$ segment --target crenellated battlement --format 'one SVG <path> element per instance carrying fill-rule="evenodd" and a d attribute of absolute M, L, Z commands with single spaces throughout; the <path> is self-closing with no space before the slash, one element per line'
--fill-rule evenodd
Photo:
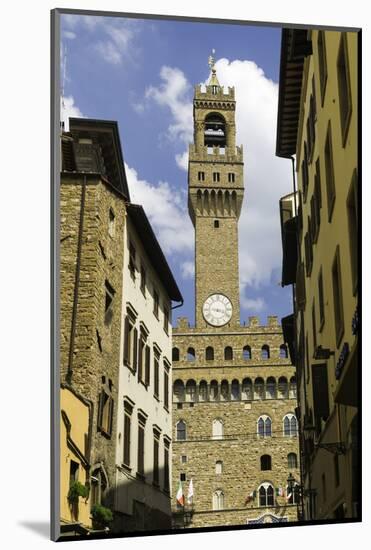
<path fill-rule="evenodd" d="M 216 145 L 209 147 L 205 145 L 196 147 L 192 142 L 189 146 L 189 161 L 202 162 L 208 162 L 237 163 L 243 163 L 243 146 L 227 147 L 229 146 L 221 147 Z"/>
<path fill-rule="evenodd" d="M 205 90 L 202 89 L 202 84 L 195 85 L 195 91 L 194 98 L 195 100 L 200 99 L 204 100 L 207 99 L 215 100 L 216 99 L 226 100 L 228 99 L 234 101 L 235 97 L 235 87 L 228 87 L 225 93 L 225 86 L 220 86 L 216 87 L 211 85 L 207 85 Z"/>

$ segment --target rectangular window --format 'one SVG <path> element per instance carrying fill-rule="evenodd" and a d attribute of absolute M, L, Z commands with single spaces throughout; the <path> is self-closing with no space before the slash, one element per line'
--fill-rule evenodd
<path fill-rule="evenodd" d="M 79 463 L 76 462 L 72 460 L 70 462 L 70 486 L 76 481 L 78 481 L 79 467 Z"/>
<path fill-rule="evenodd" d="M 216 172 L 214 172 L 213 175 L 213 182 L 220 182 L 220 173 Z"/>
<path fill-rule="evenodd" d="M 154 429 L 153 450 L 153 485 L 158 486 L 159 486 L 159 440 L 160 434 L 155 430 Z"/>
<path fill-rule="evenodd" d="M 113 303 L 115 291 L 106 279 L 105 284 L 105 306 L 104 321 L 105 325 L 109 325 L 111 323 L 113 316 Z"/>
<path fill-rule="evenodd" d="M 326 54 L 325 35 L 324 31 L 318 31 L 317 47 L 318 53 L 318 62 L 319 74 L 320 86 L 321 104 L 323 105 L 324 101 L 326 85 L 327 81 L 327 63 Z"/>
<path fill-rule="evenodd" d="M 346 32 L 342 32 L 341 36 L 337 61 L 337 74 L 338 80 L 339 102 L 340 117 L 342 134 L 342 145 L 345 146 L 346 139 L 352 110 L 351 97 L 348 54 Z"/>
<path fill-rule="evenodd" d="M 153 306 L 153 312 L 156 318 L 158 319 L 159 317 L 159 295 L 155 288 L 153 292 L 153 301 L 154 299 Z"/>
<path fill-rule="evenodd" d="M 357 186 L 358 188 L 357 173 L 355 169 L 353 176 L 352 181 L 348 195 L 347 202 L 348 224 L 349 243 L 350 251 L 351 269 L 353 289 L 353 293 L 354 295 L 357 289 L 358 272 L 357 274 L 358 266 L 358 199 Z"/>
<path fill-rule="evenodd" d="M 141 291 L 145 297 L 146 283 L 146 272 L 145 268 L 143 264 L 141 264 L 141 274 L 140 287 Z"/>
<path fill-rule="evenodd" d="M 201 171 L 199 171 L 198 174 L 198 181 L 204 181 L 205 179 L 205 173 Z"/>
<path fill-rule="evenodd" d="M 143 369 L 145 358 L 145 343 L 144 336 L 145 335 L 141 334 L 139 339 L 139 343 L 138 364 L 138 378 L 139 382 L 143 382 L 144 381 L 143 377 L 144 373 L 144 367 Z"/>
<path fill-rule="evenodd" d="M 110 207 L 109 212 L 109 223 L 108 232 L 110 237 L 114 237 L 115 229 L 115 215 L 112 209 Z"/>
<path fill-rule="evenodd" d="M 214 228 L 219 228 L 219 220 L 214 220 Z"/>
<path fill-rule="evenodd" d="M 327 195 L 328 215 L 328 221 L 331 222 L 332 214 L 334 206 L 336 196 L 335 189 L 334 166 L 333 161 L 332 142 L 332 138 L 331 123 L 329 122 L 326 139 L 325 148 L 324 155 L 325 153 L 325 162 L 326 184 Z"/>
<path fill-rule="evenodd" d="M 302 185 L 303 195 L 303 200 L 304 204 L 306 202 L 308 187 L 309 182 L 308 167 L 308 159 L 307 144 L 308 143 L 304 142 L 304 157 L 301 166 Z"/>
<path fill-rule="evenodd" d="M 312 161 L 314 149 L 315 141 L 315 112 L 314 97 L 312 94 L 310 97 L 309 112 L 306 125 L 307 127 L 308 152 L 308 162 Z"/>
<path fill-rule="evenodd" d="M 168 334 L 169 328 L 169 308 L 166 306 L 164 306 L 164 323 L 163 327 L 166 334 Z"/>
<path fill-rule="evenodd" d="M 144 382 L 146 386 L 149 386 L 150 382 L 150 369 L 151 355 L 151 351 L 149 346 L 147 344 L 145 347 L 145 378 Z"/>
<path fill-rule="evenodd" d="M 334 300 L 334 316 L 336 339 L 337 347 L 339 347 L 344 331 L 344 317 L 343 312 L 342 289 L 341 277 L 340 254 L 339 244 L 336 250 L 335 256 L 332 267 L 333 298 Z"/>
<path fill-rule="evenodd" d="M 185 482 L 186 480 L 186 474 L 184 473 L 180 473 L 180 481 Z"/>
<path fill-rule="evenodd" d="M 323 501 L 326 501 L 327 499 L 326 479 L 324 472 L 322 475 L 322 485 Z"/>
<path fill-rule="evenodd" d="M 322 421 L 326 421 L 329 415 L 329 395 L 327 367 L 326 363 L 321 364 L 312 364 L 312 382 L 313 402 L 314 422 L 317 435 L 321 434 L 322 426 Z"/>
<path fill-rule="evenodd" d="M 169 472 L 170 474 L 169 467 L 169 443 L 165 438 L 164 441 L 164 491 L 169 493 L 170 489 L 170 479 Z"/>
<path fill-rule="evenodd" d="M 135 278 L 136 262 L 136 250 L 132 242 L 130 242 L 129 245 L 129 270 L 132 277 L 133 278 Z"/>
<path fill-rule="evenodd" d="M 316 325 L 316 320 L 315 305 L 315 301 L 313 301 L 312 308 L 312 324 L 313 342 L 313 348 L 314 352 L 317 346 L 317 342 Z"/>
<path fill-rule="evenodd" d="M 230 183 L 234 183 L 235 181 L 235 174 L 233 173 L 228 173 L 228 182 Z"/>
<path fill-rule="evenodd" d="M 181 458 L 181 463 L 187 463 L 187 457 L 186 455 L 182 455 Z"/>
<path fill-rule="evenodd" d="M 334 457 L 334 470 L 335 486 L 338 487 L 340 483 L 340 479 L 339 462 L 339 455 L 335 454 Z"/>
<path fill-rule="evenodd" d="M 159 399 L 159 357 L 158 353 L 154 352 L 154 396 Z"/>
<path fill-rule="evenodd" d="M 164 406 L 167 411 L 169 408 L 169 367 L 164 362 Z"/>
<path fill-rule="evenodd" d="M 99 397 L 98 411 L 97 430 L 101 432 L 110 437 L 112 433 L 113 406 L 114 404 L 113 399 L 103 388 Z"/>
<path fill-rule="evenodd" d="M 311 273 L 312 269 L 313 259 L 313 250 L 312 245 L 311 230 L 311 226 L 310 219 L 308 216 L 308 230 L 304 238 L 305 250 L 306 269 L 306 273 L 307 277 L 309 277 Z"/>
<path fill-rule="evenodd" d="M 127 315 L 125 319 L 124 338 L 124 364 L 131 368 L 135 373 L 137 366 L 137 356 L 138 334 L 138 330 L 134 327 L 133 320 Z"/>
<path fill-rule="evenodd" d="M 131 417 L 133 409 L 132 405 L 126 401 L 124 401 L 124 422 L 123 445 L 123 462 L 126 467 L 130 467 L 131 441 Z"/>
<path fill-rule="evenodd" d="M 319 331 L 322 331 L 325 319 L 324 306 L 324 298 L 323 283 L 323 279 L 322 268 L 321 270 L 318 279 L 318 286 L 319 308 L 319 314 L 320 324 Z"/>
<path fill-rule="evenodd" d="M 142 414 L 138 414 L 138 443 L 137 466 L 137 475 L 142 478 L 144 478 L 144 474 L 145 472 L 144 468 L 145 460 L 144 462 L 145 454 L 145 428 L 146 418 Z"/>

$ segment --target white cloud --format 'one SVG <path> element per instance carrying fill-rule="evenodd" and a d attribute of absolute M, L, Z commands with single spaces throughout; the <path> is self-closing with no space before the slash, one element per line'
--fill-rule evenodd
<path fill-rule="evenodd" d="M 186 210 L 187 202 L 186 194 L 176 190 L 166 182 L 160 182 L 156 185 L 140 178 L 135 169 L 125 165 L 126 173 L 132 202 L 142 205 L 153 227 L 161 246 L 166 254 L 180 253 L 183 259 L 188 256 L 192 257 L 194 242 L 194 232 L 190 219 Z"/>
<path fill-rule="evenodd" d="M 191 279 L 194 277 L 195 273 L 195 268 L 194 261 L 186 261 L 181 264 L 181 273 L 183 278 L 186 279 Z"/>
<path fill-rule="evenodd" d="M 183 152 L 185 153 L 180 154 L 176 154 L 175 159 L 176 157 L 176 162 L 179 168 L 186 171 L 188 170 L 188 160 L 189 156 L 188 151 Z"/>
<path fill-rule="evenodd" d="M 167 135 L 171 141 L 187 144 L 192 141 L 193 133 L 192 102 L 191 94 L 192 88 L 181 69 L 164 66 L 160 70 L 160 75 L 162 82 L 159 87 L 152 86 L 148 87 L 145 94 L 146 99 L 155 101 L 158 105 L 169 109 L 172 117 L 172 121 L 168 128 Z M 186 153 L 182 153 L 182 157 Z"/>
<path fill-rule="evenodd" d="M 64 27 L 71 30 L 64 30 L 64 33 L 71 33 L 72 28 L 74 32 L 80 26 L 95 36 L 99 30 L 101 39 L 92 46 L 102 58 L 107 62 L 116 65 L 121 64 L 124 58 L 132 58 L 135 53 L 133 45 L 133 40 L 139 29 L 140 23 L 131 19 L 115 18 L 96 16 L 89 16 L 71 15 L 62 15 L 62 23 Z"/>
<path fill-rule="evenodd" d="M 76 33 L 71 31 L 64 30 L 62 33 L 62 36 L 67 39 L 70 40 L 72 40 L 76 38 Z"/>
<path fill-rule="evenodd" d="M 61 97 L 61 119 L 64 124 L 65 131 L 69 131 L 69 120 L 68 122 L 69 117 L 83 117 L 83 115 L 79 108 L 75 105 L 73 96 L 69 96 L 67 97 Z"/>
<path fill-rule="evenodd" d="M 242 308 L 243 308 L 250 311 L 259 312 L 263 311 L 267 307 L 265 302 L 263 298 L 259 297 L 254 299 L 247 298 L 242 292 L 241 297 L 241 304 Z"/>

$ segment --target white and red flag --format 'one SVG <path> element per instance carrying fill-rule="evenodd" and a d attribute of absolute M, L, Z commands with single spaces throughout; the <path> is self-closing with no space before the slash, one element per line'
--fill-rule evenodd
<path fill-rule="evenodd" d="M 192 478 L 191 478 L 188 489 L 187 502 L 189 504 L 191 504 L 193 500 L 194 493 L 193 482 Z"/>

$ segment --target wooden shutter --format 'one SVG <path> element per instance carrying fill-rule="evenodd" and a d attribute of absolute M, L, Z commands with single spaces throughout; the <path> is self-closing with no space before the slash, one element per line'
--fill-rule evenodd
<path fill-rule="evenodd" d="M 130 434 L 131 428 L 131 419 L 129 415 L 125 413 L 124 418 L 124 464 L 128 466 L 130 466 L 130 448 L 131 432 Z"/>
<path fill-rule="evenodd" d="M 134 329 L 133 336 L 133 357 L 132 368 L 135 373 L 137 369 L 138 357 L 138 331 L 135 327 Z"/>
<path fill-rule="evenodd" d="M 124 337 L 124 356 L 123 356 L 125 365 L 126 364 L 128 364 L 129 360 L 129 321 L 128 317 L 125 318 Z"/>
<path fill-rule="evenodd" d="M 143 341 L 141 337 L 139 337 L 138 342 L 139 347 L 138 356 L 138 377 L 139 381 L 142 381 L 142 373 L 143 353 L 143 348 L 144 346 Z"/>
<path fill-rule="evenodd" d="M 114 402 L 114 401 L 112 397 L 110 397 L 109 400 L 109 409 L 108 416 L 109 414 L 108 425 L 108 432 L 110 436 L 112 434 L 113 420 Z"/>
<path fill-rule="evenodd" d="M 99 395 L 98 400 L 98 408 L 97 427 L 98 429 L 102 428 L 103 407 L 104 403 L 104 391 L 102 390 Z"/>
<path fill-rule="evenodd" d="M 168 377 L 168 373 L 165 368 L 164 373 L 164 405 L 167 409 L 169 405 L 169 395 L 168 397 L 169 390 Z"/>
<path fill-rule="evenodd" d="M 329 413 L 329 407 L 328 384 L 327 366 L 324 362 L 323 364 L 316 364 L 312 365 L 312 375 L 313 397 L 313 402 L 315 423 L 319 430 L 321 426 L 321 419 L 327 420 Z"/>
<path fill-rule="evenodd" d="M 150 348 L 147 344 L 145 350 L 145 384 L 148 386 L 150 383 L 150 359 L 151 357 Z"/>

